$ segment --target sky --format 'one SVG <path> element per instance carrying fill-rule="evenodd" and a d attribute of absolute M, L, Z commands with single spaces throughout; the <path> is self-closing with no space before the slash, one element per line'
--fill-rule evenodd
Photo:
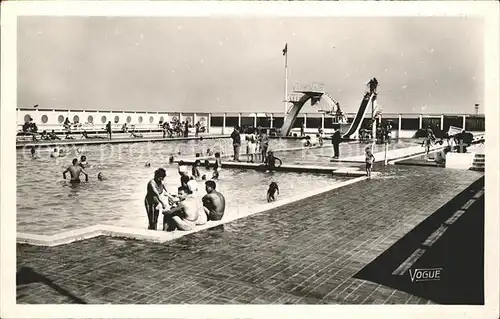
<path fill-rule="evenodd" d="M 362 99 L 366 84 L 373 76 L 379 80 L 379 103 L 386 113 L 474 113 L 474 103 L 480 103 L 480 112 L 484 112 L 484 70 L 483 23 L 479 19 L 464 17 L 285 17 L 191 17 L 19 17 L 18 25 L 18 107 L 30 107 L 38 103 L 41 108 L 190 112 L 282 112 L 284 93 L 284 65 L 283 48 L 288 42 L 288 72 L 289 94 L 294 83 L 323 83 L 326 91 L 337 100 L 345 112 L 356 112 Z"/>

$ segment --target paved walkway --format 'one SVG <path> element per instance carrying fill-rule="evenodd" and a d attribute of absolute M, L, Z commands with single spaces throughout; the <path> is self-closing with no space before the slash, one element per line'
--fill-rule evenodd
<path fill-rule="evenodd" d="M 352 277 L 424 220 L 483 175 L 478 172 L 415 167 L 389 166 L 382 177 L 357 183 L 227 224 L 222 227 L 185 236 L 175 241 L 164 244 L 149 243 L 116 238 L 101 237 L 52 248 L 17 244 L 18 287 L 17 292 L 17 303 L 145 303 L 158 304 L 181 303 L 263 303 L 278 304 L 301 303 L 353 304 L 424 304 L 430 301 L 399 290 Z"/>

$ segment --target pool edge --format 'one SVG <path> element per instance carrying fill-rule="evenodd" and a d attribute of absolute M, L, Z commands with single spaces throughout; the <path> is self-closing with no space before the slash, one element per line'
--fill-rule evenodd
<path fill-rule="evenodd" d="M 179 238 L 189 234 L 194 233 L 232 222 L 236 220 L 261 213 L 314 196 L 336 189 L 353 184 L 366 179 L 366 176 L 359 176 L 346 181 L 317 190 L 310 191 L 290 198 L 271 203 L 264 204 L 257 209 L 241 213 L 227 214 L 231 217 L 218 221 L 210 221 L 206 224 L 197 226 L 193 231 L 180 231 L 168 232 L 142 229 L 101 224 L 85 227 L 50 235 L 45 235 L 17 232 L 16 244 L 26 244 L 36 246 L 43 246 L 52 247 L 89 239 L 100 236 L 117 237 L 129 239 L 133 239 L 159 243 L 165 243 Z M 375 176 L 381 173 L 375 172 L 371 174 Z"/>

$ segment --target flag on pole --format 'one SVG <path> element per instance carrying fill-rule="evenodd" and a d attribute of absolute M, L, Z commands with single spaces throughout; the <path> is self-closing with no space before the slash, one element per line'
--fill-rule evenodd
<path fill-rule="evenodd" d="M 283 55 L 284 57 L 287 53 L 287 42 L 283 50 Z"/>

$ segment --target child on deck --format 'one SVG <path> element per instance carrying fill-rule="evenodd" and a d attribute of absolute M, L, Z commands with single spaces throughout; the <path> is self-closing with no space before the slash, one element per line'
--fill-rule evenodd
<path fill-rule="evenodd" d="M 267 201 L 270 202 L 276 201 L 276 191 L 279 196 L 279 188 L 277 183 L 275 182 L 271 182 L 269 186 L 269 188 L 267 192 Z"/>
<path fill-rule="evenodd" d="M 369 146 L 365 148 L 365 155 L 366 171 L 368 178 L 372 179 L 371 178 L 371 176 L 372 166 L 375 160 L 375 158 L 371 151 L 370 147 Z"/>

